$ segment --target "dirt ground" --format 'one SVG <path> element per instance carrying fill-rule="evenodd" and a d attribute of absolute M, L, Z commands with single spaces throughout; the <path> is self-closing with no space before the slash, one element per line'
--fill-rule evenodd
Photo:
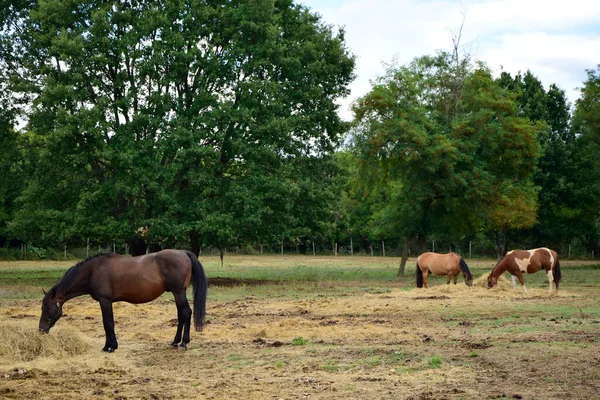
<path fill-rule="evenodd" d="M 526 295 L 505 283 L 493 290 L 484 289 L 481 277 L 473 288 L 461 284 L 447 286 L 437 279 L 428 289 L 399 288 L 393 284 L 329 295 L 335 283 L 312 283 L 305 296 L 297 285 L 289 288 L 298 293 L 297 297 L 252 295 L 252 288 L 246 288 L 244 296 L 230 300 L 208 300 L 208 324 L 202 333 L 192 332 L 192 341 L 187 351 L 170 348 L 176 327 L 176 308 L 168 296 L 145 305 L 115 304 L 116 330 L 120 347 L 114 354 L 103 354 L 104 335 L 99 305 L 89 297 L 79 298 L 64 304 L 64 316 L 47 336 L 37 332 L 40 300 L 9 300 L 0 304 L 0 324 L 4 338 L 0 371 L 0 399 L 454 399 L 600 399 L 600 293 L 595 289 L 568 289 L 549 297 L 546 288 L 530 288 Z M 233 288 L 212 286 L 211 291 L 237 291 Z"/>

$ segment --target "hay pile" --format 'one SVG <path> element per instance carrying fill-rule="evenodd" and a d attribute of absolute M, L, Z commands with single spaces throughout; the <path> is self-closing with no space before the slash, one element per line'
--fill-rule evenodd
<path fill-rule="evenodd" d="M 18 322 L 13 322 L 0 325 L 0 335 L 3 339 L 0 342 L 0 359 L 7 361 L 30 361 L 42 357 L 49 357 L 58 359 L 72 356 L 82 354 L 90 350 L 91 346 L 82 336 L 79 332 L 66 328 L 55 329 L 49 334 L 42 334 L 35 325 Z"/>
<path fill-rule="evenodd" d="M 496 291 L 513 291 L 512 281 L 505 278 L 503 273 L 498 279 L 497 284 L 493 290 Z M 487 280 L 489 273 L 484 273 L 478 278 L 474 277 L 473 284 L 474 287 L 478 287 L 487 288 L 487 284 L 488 284 Z M 517 282 L 519 286 L 521 284 Z"/>

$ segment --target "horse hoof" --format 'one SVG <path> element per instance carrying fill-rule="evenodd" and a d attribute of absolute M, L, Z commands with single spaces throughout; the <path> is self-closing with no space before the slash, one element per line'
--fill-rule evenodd
<path fill-rule="evenodd" d="M 115 348 L 110 347 L 106 347 L 101 351 L 109 353 L 113 353 L 115 350 Z"/>
<path fill-rule="evenodd" d="M 175 348 L 178 348 L 178 343 L 177 342 L 173 342 L 172 344 L 171 342 L 171 346 Z"/>
<path fill-rule="evenodd" d="M 179 347 L 185 350 L 187 350 L 187 345 L 184 343 L 183 343 L 179 345 Z"/>

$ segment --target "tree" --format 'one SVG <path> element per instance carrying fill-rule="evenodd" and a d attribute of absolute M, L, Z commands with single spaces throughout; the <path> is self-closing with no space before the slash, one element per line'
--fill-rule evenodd
<path fill-rule="evenodd" d="M 573 119 L 573 131 L 576 138 L 574 156 L 577 164 L 576 173 L 573 177 L 575 197 L 578 201 L 577 205 L 578 219 L 582 235 L 588 246 L 597 253 L 599 249 L 600 231 L 600 162 L 598 156 L 600 152 L 600 64 L 597 69 L 587 71 L 588 77 L 581 89 L 581 97 L 576 101 Z"/>
<path fill-rule="evenodd" d="M 371 190 L 380 190 L 374 183 L 385 186 L 387 197 L 378 217 L 384 227 L 399 234 L 408 241 L 417 240 L 423 250 L 426 237 L 435 233 L 457 237 L 482 228 L 485 221 L 488 228 L 501 232 L 504 242 L 498 244 L 499 258 L 506 250 L 506 233 L 508 229 L 530 226 L 535 220 L 537 198 L 531 177 L 539 151 L 535 136 L 541 127 L 518 115 L 514 96 L 495 83 L 489 70 L 482 64 L 473 65 L 468 60 L 458 61 L 456 52 L 418 58 L 408 65 L 389 69 L 368 94 L 355 103 L 354 149 L 360 156 L 360 180 Z"/>
<path fill-rule="evenodd" d="M 307 179 L 318 179 L 318 174 L 306 175 L 306 180 L 297 179 L 308 163 L 324 161 L 335 147 L 346 126 L 337 115 L 336 99 L 347 93 L 355 61 L 344 45 L 344 30 L 334 31 L 306 8 L 287 0 L 191 2 L 174 0 L 118 1 L 87 0 L 76 2 L 47 0 L 37 3 L 22 25 L 23 55 L 14 55 L 12 92 L 33 98 L 27 126 L 40 141 L 43 155 L 37 169 L 40 176 L 31 181 L 21 200 L 24 208 L 17 225 L 41 238 L 48 229 L 36 221 L 50 217 L 70 239 L 89 236 L 102 240 L 145 241 L 166 247 L 189 241 L 196 253 L 202 244 L 223 248 L 252 240 L 258 240 L 284 228 L 297 229 L 302 221 L 290 211 L 309 186 L 318 200 L 309 207 L 327 207 L 332 197 Z M 136 233 L 141 226 L 148 229 L 143 239 Z M 54 241 L 66 239 L 52 234 Z"/>

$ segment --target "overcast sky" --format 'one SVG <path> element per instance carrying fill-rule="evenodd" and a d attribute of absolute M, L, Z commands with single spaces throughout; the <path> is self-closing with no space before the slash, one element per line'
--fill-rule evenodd
<path fill-rule="evenodd" d="M 475 59 L 483 61 L 498 75 L 501 67 L 512 74 L 529 70 L 541 80 L 547 89 L 551 83 L 555 83 L 565 91 L 570 101 L 574 102 L 579 96 L 578 89 L 587 78 L 585 69 L 595 69 L 600 63 L 600 0 L 465 0 L 461 1 L 445 0 L 420 1 L 416 0 L 297 0 L 322 16 L 323 22 L 346 29 L 346 43 L 351 52 L 357 56 L 356 69 L 357 78 L 351 85 L 352 94 L 341 102 L 340 114 L 345 119 L 351 119 L 349 106 L 354 98 L 364 95 L 370 88 L 370 81 L 384 73 L 383 63 L 390 63 L 395 57 L 402 65 L 421 55 L 434 54 L 436 50 L 450 50 L 452 45 L 451 32 L 457 32 L 464 18 L 464 23 L 461 44 L 468 44 Z"/>

